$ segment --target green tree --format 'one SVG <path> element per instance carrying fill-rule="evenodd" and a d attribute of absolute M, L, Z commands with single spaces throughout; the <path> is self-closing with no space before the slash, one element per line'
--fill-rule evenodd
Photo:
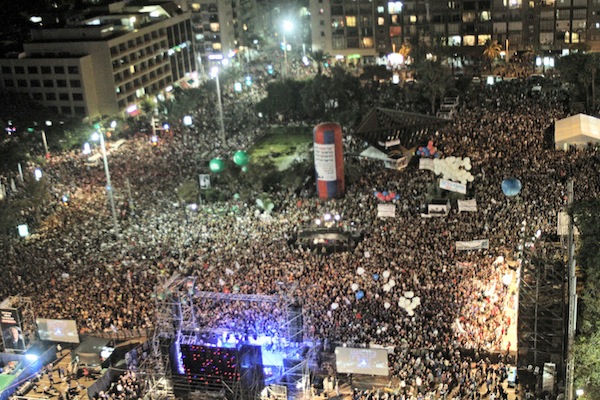
<path fill-rule="evenodd" d="M 578 386 L 584 388 L 586 398 L 593 399 L 600 398 L 600 353 L 600 200 L 592 200 L 592 201 L 576 203 L 572 208 L 572 214 L 580 233 L 576 259 L 583 276 L 583 290 L 579 293 L 581 322 L 575 348 L 575 380 Z"/>
<path fill-rule="evenodd" d="M 317 64 L 317 75 L 321 75 L 323 70 L 323 66 L 327 63 L 330 57 L 330 55 L 324 51 L 322 50 L 315 50 L 310 53 L 309 54 L 310 58 Z"/>
<path fill-rule="evenodd" d="M 452 88 L 454 81 L 449 70 L 436 62 L 430 61 L 420 62 L 415 68 L 415 71 L 418 83 L 418 87 L 423 95 L 429 99 L 431 107 L 431 113 L 435 115 L 437 102 L 443 98 L 450 88 Z"/>
<path fill-rule="evenodd" d="M 200 191 L 198 182 L 194 180 L 187 180 L 180 185 L 177 189 L 177 195 L 183 202 L 188 203 L 196 203 L 199 199 L 199 191 Z"/>
<path fill-rule="evenodd" d="M 302 119 L 306 115 L 302 106 L 301 93 L 307 83 L 306 81 L 298 81 L 290 79 L 280 80 L 269 83 L 267 87 L 267 96 L 257 104 L 257 111 L 267 115 L 273 116 L 280 114 L 287 118 L 296 119 Z"/>
<path fill-rule="evenodd" d="M 492 70 L 492 66 L 494 61 L 499 57 L 502 49 L 500 45 L 497 40 L 492 41 L 488 40 L 483 51 L 483 57 L 487 60 L 489 67 L 490 71 Z"/>

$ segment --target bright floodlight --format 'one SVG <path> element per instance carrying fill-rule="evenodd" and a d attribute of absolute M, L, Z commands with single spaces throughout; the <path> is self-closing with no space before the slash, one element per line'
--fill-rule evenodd
<path fill-rule="evenodd" d="M 42 178 L 42 173 L 41 169 L 38 168 L 34 170 L 34 176 L 37 182 L 38 181 Z"/>
<path fill-rule="evenodd" d="M 37 361 L 38 359 L 38 355 L 32 354 L 25 354 L 25 358 L 30 361 Z"/>
<path fill-rule="evenodd" d="M 86 142 L 83 147 L 83 154 L 86 155 L 90 154 L 91 153 L 91 149 L 90 144 Z"/>
<path fill-rule="evenodd" d="M 191 126 L 192 124 L 192 117 L 188 115 L 187 115 L 183 117 L 183 124 L 186 126 Z"/>
<path fill-rule="evenodd" d="M 52 126 L 52 121 L 48 120 L 46 120 L 45 123 L 46 126 Z"/>
<path fill-rule="evenodd" d="M 211 76 L 213 77 L 217 76 L 219 72 L 219 68 L 217 66 L 213 66 L 210 71 Z"/>
<path fill-rule="evenodd" d="M 116 128 L 117 124 L 118 123 L 114 120 L 113 120 L 110 125 L 112 129 Z"/>
<path fill-rule="evenodd" d="M 576 394 L 578 397 L 583 396 L 584 392 L 584 390 L 582 389 L 577 389 L 576 392 Z"/>
<path fill-rule="evenodd" d="M 91 140 L 96 141 L 98 141 L 100 138 L 100 134 L 98 132 L 94 132 L 91 137 Z"/>
<path fill-rule="evenodd" d="M 19 236 L 23 238 L 23 237 L 27 237 L 29 234 L 28 229 L 28 225 L 26 224 L 20 224 L 22 225 L 18 225 L 17 229 L 18 229 Z"/>
<path fill-rule="evenodd" d="M 284 31 L 288 32 L 292 30 L 293 29 L 293 25 L 292 22 L 286 20 L 286 21 L 283 22 L 283 25 Z"/>

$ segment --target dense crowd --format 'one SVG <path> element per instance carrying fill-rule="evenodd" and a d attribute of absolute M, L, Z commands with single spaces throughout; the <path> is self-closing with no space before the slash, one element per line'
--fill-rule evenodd
<path fill-rule="evenodd" d="M 526 235 L 556 232 L 557 213 L 565 207 L 567 178 L 579 181 L 578 199 L 598 196 L 600 182 L 595 178 L 600 160 L 592 147 L 567 152 L 544 149 L 543 132 L 556 119 L 566 117 L 566 93 L 549 88 L 533 98 L 525 81 L 512 81 L 497 85 L 474 88 L 464 96 L 455 119 L 430 138 L 444 156 L 471 157 L 475 179 L 469 186 L 469 198 L 477 198 L 478 212 L 460 213 L 453 209 L 446 218 L 422 218 L 421 209 L 435 180 L 432 172 L 420 170 L 413 164 L 401 172 L 385 169 L 378 160 L 346 159 L 361 166 L 361 177 L 349 186 L 345 198 L 326 201 L 292 192 L 272 193 L 276 208 L 272 215 L 259 214 L 253 203 L 236 200 L 191 211 L 179 204 L 175 190 L 179 182 L 195 177 L 204 167 L 196 154 L 211 154 L 244 147 L 264 131 L 264 125 L 252 112 L 253 97 L 246 103 L 226 96 L 228 145 L 224 147 L 213 139 L 216 125 L 199 116 L 214 111 L 208 102 L 196 119 L 203 122 L 187 132 L 187 144 L 176 135 L 153 148 L 143 137 L 133 139 L 110 155 L 110 168 L 121 214 L 119 235 L 112 231 L 102 168 L 86 166 L 84 158 L 76 154 L 54 155 L 46 169 L 56 201 L 25 212 L 23 216 L 46 215 L 33 239 L 2 244 L 4 278 L 0 283 L 1 297 L 18 294 L 33 297 L 36 317 L 76 319 L 80 333 L 144 328 L 152 326 L 156 282 L 175 273 L 196 276 L 196 290 L 291 296 L 302 306 L 307 337 L 352 345 L 377 344 L 396 347 L 389 366 L 393 376 L 403 383 L 395 393 L 441 393 L 457 387 L 461 394 L 490 379 L 496 382 L 504 363 L 463 357 L 459 351 L 510 352 L 509 330 L 516 325 L 514 287 L 503 282 L 503 276 L 515 273 L 510 261 Z M 325 254 L 290 245 L 288 239 L 304 225 L 329 212 L 341 215 L 340 225 L 361 230 L 363 239 L 354 250 Z M 283 317 L 261 306 L 244 303 L 212 306 L 204 300 L 197 306 L 200 325 L 227 327 L 244 320 L 241 329 L 253 335 L 280 325 Z M 396 218 L 377 219 L 377 201 L 372 192 L 384 190 L 399 194 Z M 517 176 L 524 185 L 519 198 L 507 198 L 499 187 L 503 179 Z M 456 240 L 489 239 L 490 249 L 465 252 L 456 250 Z M 421 299 L 411 314 L 397 304 L 408 299 Z M 69 207 L 64 207 L 59 200 L 63 193 L 70 193 Z"/>

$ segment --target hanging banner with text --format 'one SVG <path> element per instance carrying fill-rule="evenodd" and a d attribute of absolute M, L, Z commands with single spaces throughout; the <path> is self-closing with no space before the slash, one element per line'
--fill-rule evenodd
<path fill-rule="evenodd" d="M 469 200 L 457 200 L 459 212 L 476 212 L 477 210 L 477 203 L 475 199 L 471 199 Z"/>
<path fill-rule="evenodd" d="M 435 167 L 434 166 L 434 161 L 433 159 L 425 158 L 420 158 L 419 161 L 419 169 L 422 170 L 427 170 L 434 171 Z"/>
<path fill-rule="evenodd" d="M 381 218 L 387 218 L 391 217 L 392 218 L 396 217 L 396 205 L 392 204 L 378 204 L 378 217 Z"/>
<path fill-rule="evenodd" d="M 391 159 L 389 158 L 384 160 L 384 164 L 385 168 L 392 169 L 401 170 L 407 167 L 408 163 L 408 161 L 406 157 L 402 157 L 398 159 Z"/>
<path fill-rule="evenodd" d="M 457 241 L 456 244 L 456 250 L 459 251 L 477 250 L 484 249 L 488 249 L 489 247 L 489 240 L 487 239 L 480 239 L 482 240 L 461 241 Z"/>
<path fill-rule="evenodd" d="M 439 187 L 442 189 L 458 193 L 465 194 L 466 194 L 466 185 L 460 183 L 442 179 L 440 179 Z"/>

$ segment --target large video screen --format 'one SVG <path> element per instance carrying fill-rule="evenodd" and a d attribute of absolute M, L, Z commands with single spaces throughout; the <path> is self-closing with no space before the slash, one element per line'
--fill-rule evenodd
<path fill-rule="evenodd" d="M 38 329 L 39 338 L 42 340 L 65 343 L 79 343 L 79 337 L 75 320 L 42 319 L 37 319 L 36 321 Z"/>
<path fill-rule="evenodd" d="M 388 351 L 385 349 L 370 349 L 360 348 L 336 347 L 335 351 L 336 359 L 336 368 L 338 373 L 348 373 L 374 375 L 388 376 L 389 372 L 388 365 Z"/>

